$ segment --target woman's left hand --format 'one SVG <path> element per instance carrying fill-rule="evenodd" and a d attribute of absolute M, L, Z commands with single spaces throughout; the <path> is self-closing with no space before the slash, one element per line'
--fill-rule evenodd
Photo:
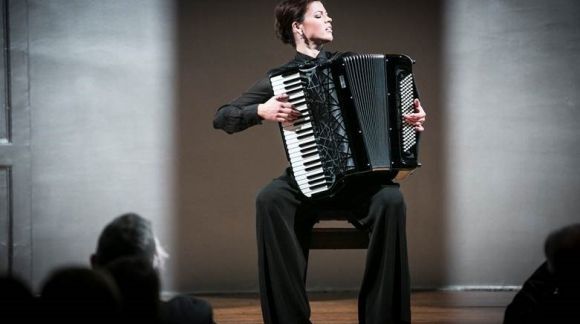
<path fill-rule="evenodd" d="M 415 99 L 413 103 L 415 112 L 410 114 L 404 115 L 403 116 L 403 117 L 408 124 L 413 125 L 415 130 L 419 132 L 423 131 L 424 129 L 423 124 L 425 123 L 426 119 L 426 114 L 422 107 L 420 102 L 419 99 Z"/>

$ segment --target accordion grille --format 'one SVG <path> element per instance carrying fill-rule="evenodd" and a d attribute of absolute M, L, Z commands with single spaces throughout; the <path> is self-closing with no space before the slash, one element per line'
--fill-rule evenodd
<path fill-rule="evenodd" d="M 399 85 L 399 91 L 401 100 L 401 119 L 403 115 L 413 113 L 414 109 L 413 100 L 414 102 L 414 97 L 413 78 L 410 73 L 400 78 Z M 403 152 L 407 152 L 414 147 L 417 141 L 416 136 L 416 132 L 413 126 L 407 123 L 403 120 L 401 120 L 402 130 L 402 142 Z"/>

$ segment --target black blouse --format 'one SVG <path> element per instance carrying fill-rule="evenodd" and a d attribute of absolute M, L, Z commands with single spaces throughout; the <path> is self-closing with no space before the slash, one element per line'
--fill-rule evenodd
<path fill-rule="evenodd" d="M 222 106 L 218 109 L 214 118 L 213 125 L 215 129 L 221 129 L 230 134 L 242 131 L 254 125 L 261 124 L 262 120 L 257 113 L 257 109 L 258 105 L 264 103 L 274 96 L 273 90 L 270 83 L 269 75 L 275 71 L 312 62 L 322 63 L 330 59 L 335 54 L 322 50 L 315 59 L 298 51 L 293 60 L 277 68 L 270 70 L 263 78 L 258 81 L 239 97 L 227 104 Z"/>

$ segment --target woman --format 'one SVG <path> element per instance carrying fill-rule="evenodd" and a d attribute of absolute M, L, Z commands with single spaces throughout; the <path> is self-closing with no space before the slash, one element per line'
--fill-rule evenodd
<path fill-rule="evenodd" d="M 365 274 L 359 296 L 359 323 L 401 323 L 410 322 L 410 289 L 405 230 L 405 203 L 397 184 L 381 184 L 371 179 L 360 179 L 351 187 L 357 190 L 344 190 L 338 197 L 320 202 L 309 202 L 300 192 L 289 168 L 282 175 L 260 190 L 256 200 L 260 293 L 264 323 L 310 323 L 310 309 L 305 288 L 308 252 L 308 238 L 316 220 L 311 211 L 326 208 L 355 210 L 360 217 L 353 221 L 357 227 L 369 230 L 371 234 L 367 257 Z M 332 53 L 323 50 L 324 45 L 333 40 L 332 20 L 321 2 L 304 0 L 285 0 L 275 8 L 277 34 L 282 41 L 293 46 L 297 52 L 294 59 L 278 69 L 282 69 L 312 61 L 323 62 L 332 57 Z M 230 133 L 238 132 L 264 121 L 290 123 L 301 115 L 288 101 L 287 94 L 274 96 L 267 74 L 244 94 L 230 103 L 219 108 L 214 119 L 214 127 Z M 404 117 L 406 122 L 412 124 L 417 131 L 422 131 L 426 115 L 417 99 L 414 113 Z"/>

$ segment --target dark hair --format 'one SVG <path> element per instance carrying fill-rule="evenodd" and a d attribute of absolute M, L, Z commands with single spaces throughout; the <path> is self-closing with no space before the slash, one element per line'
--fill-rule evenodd
<path fill-rule="evenodd" d="M 122 257 L 107 264 L 106 269 L 111 275 L 116 283 L 123 301 L 123 311 L 127 321 L 132 323 L 131 319 L 142 318 L 147 323 L 159 323 L 160 309 L 159 297 L 160 291 L 160 279 L 156 270 L 148 259 L 137 256 L 131 256 L 129 257 Z"/>
<path fill-rule="evenodd" d="M 551 233 L 546 240 L 544 248 L 548 263 L 552 271 L 557 275 L 563 277 L 570 277 L 577 276 L 580 269 L 580 223 L 576 223 L 565 227 Z"/>
<path fill-rule="evenodd" d="M 59 318 L 64 317 L 68 319 L 90 317 L 115 317 L 120 315 L 121 307 L 121 301 L 119 292 L 113 280 L 106 273 L 72 265 L 71 267 L 64 267 L 53 271 L 47 278 L 42 286 L 41 293 L 41 312 L 51 317 L 55 317 Z"/>
<path fill-rule="evenodd" d="M 95 255 L 96 261 L 100 266 L 104 266 L 118 258 L 126 256 L 135 256 L 142 257 L 153 262 L 156 255 L 156 244 L 150 221 L 134 213 L 127 213 L 116 218 L 104 228 L 99 238 Z"/>
<path fill-rule="evenodd" d="M 304 18 L 304 15 L 310 3 L 317 0 L 286 0 L 279 3 L 275 8 L 275 29 L 277 37 L 285 44 L 290 44 L 294 47 L 296 46 L 292 29 L 292 22 L 302 22 Z"/>

